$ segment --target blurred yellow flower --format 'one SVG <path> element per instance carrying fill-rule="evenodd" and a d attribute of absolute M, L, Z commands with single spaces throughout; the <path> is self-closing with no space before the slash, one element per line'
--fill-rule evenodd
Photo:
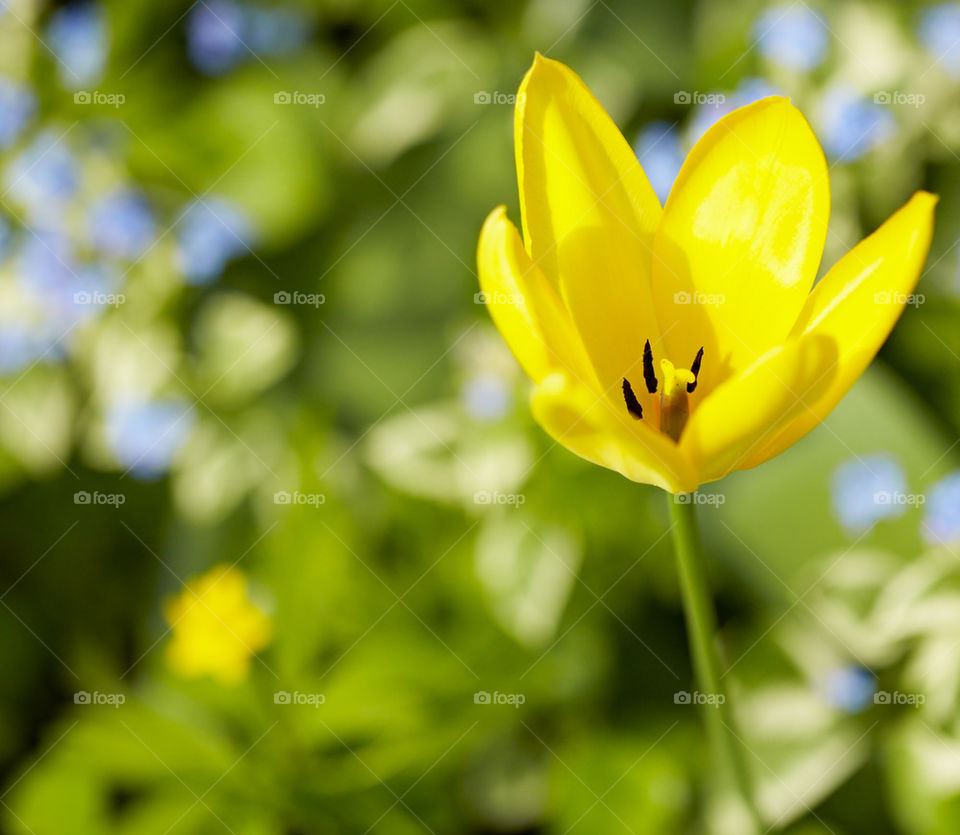
<path fill-rule="evenodd" d="M 167 648 L 168 665 L 179 675 L 190 678 L 210 675 L 225 684 L 239 683 L 248 675 L 252 656 L 269 642 L 271 633 L 270 622 L 266 615 L 250 602 L 247 591 L 247 581 L 242 572 L 230 566 L 218 565 L 194 580 L 177 596 L 167 601 L 164 607 L 164 614 L 172 629 L 173 636 Z"/>
<path fill-rule="evenodd" d="M 523 238 L 500 206 L 485 220 L 478 247 L 479 279 L 494 322 L 534 384 L 533 416 L 553 438 L 580 456 L 636 480 L 679 493 L 768 460 L 805 435 L 827 415 L 869 364 L 908 302 L 929 250 L 936 196 L 919 191 L 875 232 L 846 254 L 811 291 L 823 251 L 829 214 L 829 181 L 824 155 L 808 123 L 787 98 L 768 97 L 727 114 L 707 131 L 687 157 L 663 209 L 630 146 L 579 77 L 566 66 L 538 55 L 519 88 L 515 117 L 515 144 Z"/>

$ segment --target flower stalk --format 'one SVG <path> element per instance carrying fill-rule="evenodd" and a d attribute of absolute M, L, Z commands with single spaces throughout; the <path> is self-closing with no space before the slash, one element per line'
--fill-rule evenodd
<path fill-rule="evenodd" d="M 753 801 L 749 773 L 744 760 L 744 749 L 736 734 L 732 708 L 720 674 L 720 661 L 715 640 L 716 618 L 704 571 L 704 555 L 693 502 L 680 502 L 675 495 L 668 495 L 678 574 L 694 670 L 699 687 L 712 698 L 703 706 L 702 711 L 716 766 L 720 773 L 727 775 L 750 822 L 750 828 L 741 830 L 747 835 L 761 832 L 760 819 Z"/>

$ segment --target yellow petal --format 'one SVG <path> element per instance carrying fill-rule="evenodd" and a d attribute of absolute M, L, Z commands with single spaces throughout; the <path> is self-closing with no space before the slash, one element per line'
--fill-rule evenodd
<path fill-rule="evenodd" d="M 660 205 L 632 149 L 581 79 L 565 65 L 538 55 L 519 88 L 515 120 L 515 145 L 524 235 L 529 254 L 559 290 L 575 322 L 605 391 L 617 392 L 620 379 L 639 370 L 645 339 L 657 343 L 658 332 L 653 311 L 649 271 L 653 236 L 661 214 Z M 638 393 L 646 410 L 649 398 L 645 391 Z"/>
<path fill-rule="evenodd" d="M 544 379 L 533 395 L 532 408 L 535 418 L 555 440 L 580 457 L 615 471 L 636 482 L 652 484 L 670 492 L 688 492 L 695 489 L 699 481 L 681 449 L 671 440 L 642 421 L 635 421 L 623 408 L 620 412 L 607 400 L 561 374 L 554 374 Z"/>
<path fill-rule="evenodd" d="M 828 174 L 822 150 L 803 116 L 786 98 L 770 97 L 733 111 L 711 127 L 689 154 L 671 191 L 655 241 L 653 285 L 657 316 L 671 360 L 682 366 L 689 364 L 701 346 L 705 347 L 703 374 L 697 397 L 702 401 L 713 387 L 785 340 L 813 283 L 822 253 L 829 214 Z"/>
<path fill-rule="evenodd" d="M 748 457 L 797 415 L 808 411 L 810 403 L 816 402 L 828 388 L 836 372 L 837 346 L 832 338 L 819 335 L 792 341 L 772 349 L 749 368 L 717 387 L 694 411 L 681 437 L 681 446 L 697 469 L 702 482 L 715 480 L 735 469 L 743 468 Z"/>
<path fill-rule="evenodd" d="M 812 411 L 799 414 L 789 426 L 753 454 L 747 466 L 753 466 L 781 452 L 806 434 L 828 415 L 865 369 L 888 336 L 913 292 L 927 256 L 933 231 L 934 210 L 938 197 L 923 191 L 917 193 L 878 229 L 843 257 L 818 284 L 810 295 L 794 327 L 793 336 L 801 339 L 828 336 L 838 344 L 838 367 L 830 388 L 812 405 Z"/>
<path fill-rule="evenodd" d="M 584 383 L 596 387 L 595 378 L 569 314 L 552 286 L 527 255 L 516 227 L 507 219 L 505 207 L 501 206 L 491 212 L 483 225 L 478 246 L 478 269 L 483 299 L 499 331 L 529 377 L 536 383 L 555 370 L 561 370 Z"/>

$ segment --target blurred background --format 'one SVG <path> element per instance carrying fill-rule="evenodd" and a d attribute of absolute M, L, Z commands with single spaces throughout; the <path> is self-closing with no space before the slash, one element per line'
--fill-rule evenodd
<path fill-rule="evenodd" d="M 662 200 L 693 141 L 722 113 L 773 91 L 790 95 L 812 123 L 830 161 L 833 212 L 825 268 L 922 187 L 942 195 L 929 267 L 880 358 L 824 426 L 774 462 L 707 487 L 699 498 L 728 661 L 762 805 L 772 827 L 791 833 L 955 833 L 960 830 L 960 213 L 960 4 L 582 0 L 379 0 L 48 3 L 2 0 L 0 19 L 0 812 L 6 833 L 678 833 L 722 830 L 724 805 L 713 794 L 688 657 L 662 493 L 579 461 L 536 428 L 526 406 L 527 385 L 477 297 L 474 246 L 485 213 L 502 202 L 519 221 L 512 151 L 512 96 L 536 49 L 568 63 L 586 80 L 634 146 Z"/>

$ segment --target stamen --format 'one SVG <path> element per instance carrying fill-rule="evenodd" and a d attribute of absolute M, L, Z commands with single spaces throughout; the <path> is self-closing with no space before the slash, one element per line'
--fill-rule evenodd
<path fill-rule="evenodd" d="M 693 393 L 697 387 L 698 377 L 704 351 L 703 347 L 701 347 L 698 352 L 690 368 L 690 372 L 692 373 L 694 378 L 692 383 L 687 384 L 687 393 Z"/>
<path fill-rule="evenodd" d="M 647 340 L 643 351 L 643 370 L 644 378 L 648 392 L 652 394 L 657 392 L 658 382 L 654 370 L 652 351 L 649 340 Z"/>
<path fill-rule="evenodd" d="M 635 419 L 640 420 L 643 414 L 641 405 L 637 399 L 631 385 L 627 379 L 623 378 L 622 388 L 624 398 L 628 411 Z"/>

